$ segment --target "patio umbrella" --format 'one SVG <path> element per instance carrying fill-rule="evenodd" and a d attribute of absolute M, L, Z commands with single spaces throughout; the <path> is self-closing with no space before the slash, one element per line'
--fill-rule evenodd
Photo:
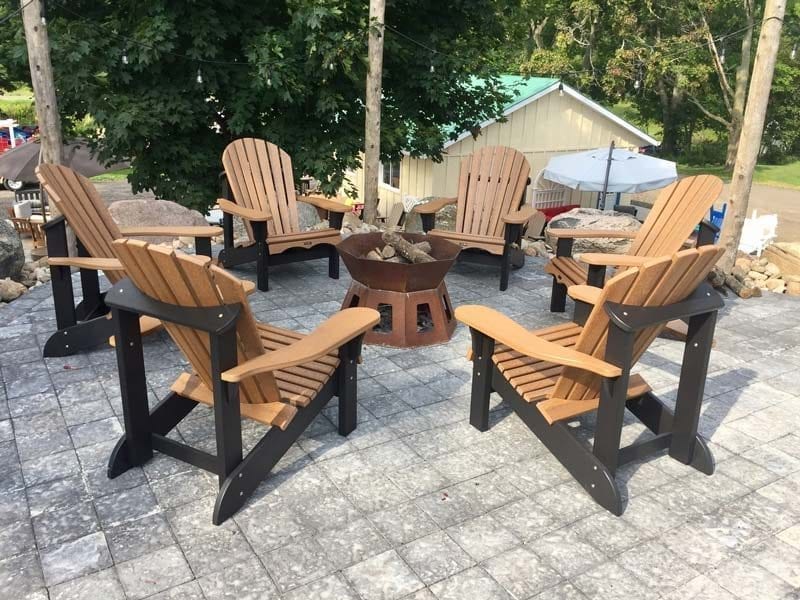
<path fill-rule="evenodd" d="M 635 193 L 662 188 L 677 180 L 676 164 L 673 162 L 621 149 L 614 148 L 612 143 L 611 148 L 603 148 L 551 158 L 544 170 L 543 178 L 579 191 L 618 193 Z"/>
<path fill-rule="evenodd" d="M 13 181 L 36 182 L 35 169 L 39 163 L 40 145 L 38 141 L 25 143 L 0 155 L 0 176 Z M 85 176 L 90 177 L 127 166 L 127 163 L 117 163 L 106 166 L 102 164 L 93 156 L 90 148 L 86 142 L 77 140 L 63 145 L 63 164 Z"/>

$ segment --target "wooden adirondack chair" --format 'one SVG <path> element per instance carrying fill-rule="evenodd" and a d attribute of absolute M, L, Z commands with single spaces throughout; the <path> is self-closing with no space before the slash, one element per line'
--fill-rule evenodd
<path fill-rule="evenodd" d="M 564 312 L 568 286 L 587 283 L 601 287 L 605 281 L 607 267 L 617 267 L 626 268 L 640 265 L 650 257 L 668 255 L 679 250 L 700 223 L 702 228 L 696 243 L 713 243 L 717 228 L 704 219 L 722 191 L 723 183 L 718 177 L 706 175 L 683 178 L 662 190 L 642 227 L 636 232 L 584 230 L 550 229 L 549 233 L 557 238 L 556 256 L 545 267 L 545 271 L 553 277 L 551 297 L 551 312 Z M 629 238 L 634 240 L 627 255 L 613 254 L 583 253 L 578 261 L 572 257 L 572 245 L 575 238 Z"/>
<path fill-rule="evenodd" d="M 222 160 L 232 199 L 218 199 L 218 206 L 223 211 L 224 247 L 218 258 L 222 266 L 229 267 L 250 262 L 257 262 L 258 290 L 268 291 L 268 266 L 328 257 L 329 262 L 329 276 L 335 279 L 339 278 L 339 260 L 336 245 L 341 239 L 340 232 L 343 216 L 351 208 L 344 204 L 318 195 L 296 195 L 291 159 L 287 153 L 276 145 L 260 139 L 243 138 L 229 144 L 223 154 Z M 328 212 L 330 228 L 307 231 L 300 231 L 297 207 L 298 200 Z M 234 247 L 233 215 L 243 219 L 251 240 L 250 244 Z"/>
<path fill-rule="evenodd" d="M 436 199 L 425 204 L 415 206 L 413 211 L 420 214 L 424 231 L 429 234 L 446 238 L 463 247 L 458 259 L 500 265 L 500 291 L 507 290 L 510 266 L 521 267 L 524 263 L 524 254 L 520 247 L 523 227 L 535 212 L 532 208 L 524 205 L 526 188 L 529 183 L 530 166 L 523 154 L 511 148 L 500 146 L 482 148 L 470 156 L 462 160 L 457 197 Z M 435 230 L 435 216 L 438 211 L 451 204 L 458 204 L 455 231 Z"/>
<path fill-rule="evenodd" d="M 50 220 L 44 225 L 58 331 L 45 342 L 44 353 L 46 357 L 70 355 L 105 342 L 110 338 L 113 329 L 104 299 L 106 294 L 99 291 L 98 271 L 102 271 L 113 285 L 126 276 L 112 249 L 113 241 L 126 236 L 150 236 L 195 237 L 196 252 L 211 256 L 211 238 L 222 234 L 222 228 L 207 226 L 178 227 L 174 226 L 141 227 L 120 229 L 113 220 L 102 198 L 89 180 L 68 167 L 46 164 L 36 167 L 36 174 L 45 192 L 61 216 Z M 71 267 L 80 269 L 82 300 L 76 307 L 73 293 Z M 66 225 L 72 229 L 77 239 L 78 256 L 69 256 Z M 156 321 L 146 319 L 142 327 L 149 332 L 160 327 Z"/>
<path fill-rule="evenodd" d="M 611 278 L 600 292 L 585 324 L 566 323 L 531 332 L 497 311 L 481 306 L 460 306 L 455 311 L 456 318 L 470 327 L 472 335 L 473 382 L 470 423 L 483 432 L 488 429 L 490 392 L 497 391 L 565 467 L 598 503 L 618 516 L 623 512 L 622 498 L 614 477 L 617 467 L 668 447 L 670 456 L 705 473 L 712 474 L 715 462 L 697 428 L 717 311 L 723 305 L 720 296 L 703 280 L 724 251 L 715 245 L 681 251 L 672 257 L 652 258 Z M 689 318 L 689 325 L 675 411 L 655 397 L 644 379 L 630 370 L 667 322 L 675 318 Z M 623 418 L 626 407 L 656 436 L 620 449 Z M 566 422 L 590 411 L 597 411 L 593 448 L 580 441 Z"/>
<path fill-rule="evenodd" d="M 132 467 L 146 463 L 155 449 L 217 474 L 220 486 L 212 521 L 218 525 L 237 510 L 333 396 L 339 397 L 339 435 L 348 435 L 356 426 L 357 367 L 363 334 L 379 322 L 379 312 L 363 307 L 340 311 L 306 335 L 256 322 L 249 307 L 245 283 L 211 263 L 210 258 L 182 255 L 169 248 L 153 246 L 137 240 L 117 240 L 113 246 L 130 279 L 119 283 L 111 292 L 108 302 L 112 309 L 126 431 L 109 460 L 108 475 L 113 478 Z M 140 313 L 160 320 L 188 361 L 192 370 L 179 376 L 172 386 L 172 392 L 150 412 L 148 408 L 146 381 L 138 323 Z M 199 403 L 213 405 L 216 427 L 216 456 L 194 448 L 165 436 Z M 242 454 L 241 415 L 271 427 L 246 457 Z"/>

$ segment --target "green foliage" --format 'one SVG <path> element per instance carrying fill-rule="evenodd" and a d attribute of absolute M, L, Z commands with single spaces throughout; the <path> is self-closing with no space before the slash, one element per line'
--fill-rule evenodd
<path fill-rule="evenodd" d="M 525 73 L 560 77 L 598 100 L 611 104 L 623 102 L 633 108 L 624 117 L 639 124 L 658 123 L 663 153 L 693 163 L 725 161 L 731 116 L 732 97 L 723 92 L 724 83 L 715 69 L 707 39 L 708 33 L 713 37 L 718 51 L 725 53 L 724 71 L 729 85 L 734 88 L 738 64 L 754 58 L 764 0 L 754 0 L 754 34 L 750 55 L 742 55 L 742 41 L 747 30 L 747 14 L 743 0 L 702 0 L 698 2 L 653 2 L 649 0 L 620 0 L 610 3 L 593 0 L 571 0 L 565 3 L 554 3 L 548 0 L 508 0 L 504 7 L 506 30 L 515 34 L 504 54 L 509 65 Z M 790 0 L 785 21 L 779 62 L 775 76 L 764 138 L 764 160 L 781 161 L 800 154 L 800 109 L 796 97 L 800 84 L 800 56 L 790 59 L 791 48 L 800 44 L 800 1 Z M 535 41 L 533 34 L 535 26 L 546 21 Z"/>
<path fill-rule="evenodd" d="M 28 125 L 35 124 L 37 120 L 33 101 L 22 99 L 8 99 L 0 96 L 0 118 L 10 118 L 15 120 L 22 125 Z"/>
<path fill-rule="evenodd" d="M 105 160 L 131 160 L 130 180 L 135 190 L 150 189 L 159 195 L 203 210 L 217 198 L 221 153 L 229 141 L 244 136 L 264 137 L 284 147 L 292 157 L 296 176 L 306 172 L 324 182 L 323 189 L 331 193 L 341 187 L 346 170 L 358 166 L 363 143 L 368 3 L 361 0 L 278 0 L 267 2 L 242 2 L 231 0 L 196 0 L 190 3 L 165 0 L 75 0 L 49 6 L 48 20 L 61 112 L 79 120 L 89 113 L 98 127 L 92 137 Z M 488 118 L 500 115 L 506 97 L 482 57 L 500 43 L 502 31 L 491 0 L 388 0 L 387 24 L 440 52 L 433 54 L 387 30 L 385 37 L 385 60 L 383 80 L 382 157 L 398 157 L 402 151 L 439 158 L 447 135 L 443 131 L 472 129 Z M 24 45 L 18 34 L 13 49 L 5 54 L 20 70 L 24 64 Z M 488 81 L 485 87 L 475 88 L 475 75 Z M 200 67 L 203 83 L 195 81 Z"/>

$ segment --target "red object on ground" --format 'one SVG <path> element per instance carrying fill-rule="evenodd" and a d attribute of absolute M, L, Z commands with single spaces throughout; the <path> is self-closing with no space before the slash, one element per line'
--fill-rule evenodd
<path fill-rule="evenodd" d="M 568 211 L 575 208 L 580 208 L 580 205 L 572 204 L 571 205 L 567 205 L 555 207 L 537 209 L 544 214 L 547 222 L 548 222 L 554 217 L 560 214 Z"/>

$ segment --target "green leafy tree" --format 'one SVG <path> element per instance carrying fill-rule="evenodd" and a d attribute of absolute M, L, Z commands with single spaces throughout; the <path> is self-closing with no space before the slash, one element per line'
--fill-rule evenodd
<path fill-rule="evenodd" d="M 204 210 L 217 196 L 221 153 L 229 141 L 244 136 L 264 137 L 284 147 L 291 154 L 296 174 L 307 173 L 323 181 L 324 191 L 334 192 L 342 186 L 346 170 L 358 166 L 363 143 L 368 3 L 351 0 L 278 0 L 269 2 L 142 0 L 77 0 L 50 5 L 48 15 L 54 65 L 62 113 L 77 118 L 90 114 L 98 126 L 94 140 L 103 158 L 111 160 L 131 159 L 133 169 L 130 180 L 134 190 L 152 189 L 156 194 Z M 384 78 L 381 150 L 384 158 L 397 158 L 403 151 L 439 158 L 449 131 L 473 129 L 485 119 L 499 116 L 507 96 L 482 56 L 501 43 L 503 31 L 491 0 L 395 0 L 387 3 Z M 24 65 L 24 47 L 19 33 L 9 59 Z"/>
<path fill-rule="evenodd" d="M 739 138 L 753 53 L 752 42 L 762 4 L 754 0 L 704 0 L 689 3 L 646 0 L 620 0 L 610 3 L 594 0 L 574 0 L 565 6 L 551 8 L 552 30 L 520 65 L 521 71 L 559 76 L 599 98 L 611 102 L 626 100 L 636 105 L 644 118 L 656 118 L 662 125 L 662 149 L 665 154 L 675 155 L 687 151 L 694 129 L 708 128 L 727 139 L 726 164 L 732 166 Z"/>

